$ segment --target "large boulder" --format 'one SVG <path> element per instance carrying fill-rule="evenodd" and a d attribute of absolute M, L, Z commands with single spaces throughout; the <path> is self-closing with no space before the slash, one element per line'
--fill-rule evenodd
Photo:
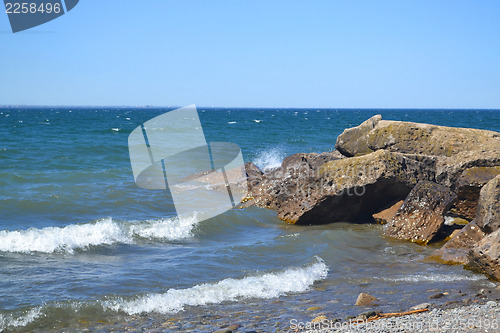
<path fill-rule="evenodd" d="M 457 196 L 447 187 L 428 181 L 421 181 L 412 190 L 401 206 L 392 220 L 385 226 L 385 235 L 391 237 L 410 241 L 421 244 L 426 244 L 434 240 L 444 224 L 445 220 L 444 215 L 448 210 Z"/>
<path fill-rule="evenodd" d="M 333 160 L 325 163 L 319 168 L 311 168 L 308 160 L 304 161 L 304 156 L 294 157 L 296 168 L 290 168 L 290 159 L 284 161 L 284 165 L 289 166 L 266 176 L 260 184 L 251 190 L 250 196 L 254 199 L 257 206 L 276 209 L 279 218 L 290 223 L 307 224 L 315 224 L 366 219 L 372 220 L 371 215 L 379 211 L 393 202 L 404 199 L 413 187 L 421 180 L 432 180 L 435 160 L 413 156 L 407 156 L 382 150 L 368 155 L 352 158 Z"/>
<path fill-rule="evenodd" d="M 453 189 L 463 171 L 473 167 L 489 167 L 500 166 L 500 133 L 493 131 L 474 129 L 449 127 L 409 122 L 383 120 L 379 114 L 356 127 L 347 129 L 337 138 L 336 145 L 337 150 L 348 157 L 364 155 L 379 150 L 385 150 L 407 154 L 432 156 L 437 158 L 436 165 L 436 182 L 448 186 Z"/>
<path fill-rule="evenodd" d="M 500 229 L 490 234 L 479 242 L 469 253 L 467 268 L 471 269 L 477 272 L 483 273 L 493 280 L 500 281 Z"/>
<path fill-rule="evenodd" d="M 469 151 L 486 151 L 489 147 L 498 152 L 500 148 L 500 133 L 492 131 L 441 126 L 409 122 L 382 120 L 381 115 L 376 115 L 356 127 L 347 129 L 337 138 L 336 147 L 342 154 L 349 157 L 363 155 L 382 149 L 394 152 L 450 157 Z"/>
<path fill-rule="evenodd" d="M 500 229 L 500 175 L 499 175 L 487 183 L 481 190 L 477 208 L 477 214 L 474 221 L 484 232 L 489 233 L 495 232 L 496 230 Z"/>
<path fill-rule="evenodd" d="M 496 166 L 494 167 L 475 167 L 464 170 L 458 179 L 455 187 L 455 191 L 457 194 L 457 199 L 450 211 L 450 215 L 457 216 L 470 221 L 476 216 L 476 210 L 480 193 L 482 187 L 495 177 L 500 174 L 500 166 Z"/>

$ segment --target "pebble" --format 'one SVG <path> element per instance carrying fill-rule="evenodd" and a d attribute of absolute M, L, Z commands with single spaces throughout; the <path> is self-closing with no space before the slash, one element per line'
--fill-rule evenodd
<path fill-rule="evenodd" d="M 410 309 L 412 310 L 417 310 L 428 309 L 431 305 L 431 303 L 422 303 L 420 304 L 415 306 Z"/>

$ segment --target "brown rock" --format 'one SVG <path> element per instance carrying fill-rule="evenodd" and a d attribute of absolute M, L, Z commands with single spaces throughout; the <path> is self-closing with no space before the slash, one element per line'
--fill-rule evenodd
<path fill-rule="evenodd" d="M 257 206 L 276 209 L 279 218 L 290 223 L 307 224 L 317 224 L 341 221 L 364 220 L 372 220 L 371 215 L 392 203 L 404 199 L 419 180 L 434 178 L 432 161 L 422 162 L 415 158 L 385 151 L 379 151 L 372 154 L 359 157 L 334 160 L 325 163 L 317 170 L 307 168 L 302 158 L 295 161 L 297 168 L 290 168 L 290 164 L 285 163 L 288 167 L 266 175 L 261 183 L 250 191 L 250 196 L 254 198 Z"/>
<path fill-rule="evenodd" d="M 338 151 L 348 157 L 368 154 L 381 149 L 406 154 L 423 155 L 436 158 L 436 182 L 454 189 L 455 184 L 464 170 L 474 167 L 489 167 L 500 166 L 500 133 L 492 131 L 473 129 L 448 127 L 408 122 L 382 120 L 378 114 L 356 127 L 347 129 L 337 138 L 336 147 Z"/>
<path fill-rule="evenodd" d="M 406 240 L 421 244 L 426 244 L 434 240 L 437 234 L 445 222 L 444 215 L 452 204 L 456 197 L 454 193 L 446 187 L 429 181 L 421 181 L 412 190 L 390 223 L 386 224 L 385 235 L 391 237 Z"/>
<path fill-rule="evenodd" d="M 474 220 L 479 227 L 486 233 L 490 233 L 500 229 L 500 174 L 490 181 L 481 189 L 479 201 L 478 200 L 477 214 Z"/>
<path fill-rule="evenodd" d="M 435 251 L 428 259 L 449 264 L 468 264 L 468 255 L 473 246 L 483 238 L 484 238 L 485 234 L 475 223 L 470 223 L 463 228 L 439 249 Z"/>
<path fill-rule="evenodd" d="M 448 157 L 460 154 L 466 151 L 482 151 L 492 147 L 497 153 L 500 148 L 500 133 L 492 131 L 439 126 L 419 123 L 395 121 L 384 121 L 380 115 L 376 115 L 356 127 L 347 129 L 337 138 L 336 147 L 341 153 L 348 157 L 368 154 L 377 150 L 384 149 L 394 152 Z"/>
<path fill-rule="evenodd" d="M 378 223 L 383 224 L 390 222 L 397 212 L 403 203 L 403 200 L 400 201 L 388 208 L 373 215 L 374 220 Z"/>
<path fill-rule="evenodd" d="M 493 280 L 500 281 L 500 229 L 482 239 L 469 253 L 469 262 L 465 267 L 478 272 L 483 273 Z"/>
<path fill-rule="evenodd" d="M 500 166 L 496 166 L 494 167 L 477 167 L 469 168 L 463 171 L 458 180 L 455 190 L 457 194 L 457 200 L 450 210 L 450 214 L 466 219 L 471 220 L 476 216 L 476 210 L 481 188 L 492 179 L 500 174 Z"/>
<path fill-rule="evenodd" d="M 379 300 L 375 297 L 366 293 L 360 293 L 355 304 L 357 306 L 363 306 L 372 305 Z"/>

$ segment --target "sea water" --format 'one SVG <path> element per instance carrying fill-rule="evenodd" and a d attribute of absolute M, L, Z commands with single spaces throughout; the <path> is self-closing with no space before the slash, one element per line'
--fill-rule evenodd
<path fill-rule="evenodd" d="M 435 249 L 383 238 L 380 225 L 362 225 L 339 222 L 327 225 L 303 227 L 283 224 L 271 210 L 255 208 L 229 211 L 215 218 L 199 222 L 195 213 L 176 218 L 173 203 L 165 191 L 141 189 L 134 184 L 126 140 L 131 131 L 142 123 L 171 109 L 135 108 L 40 108 L 0 108 L 0 330 L 52 329 L 85 325 L 89 322 L 125 322 L 137 315 L 189 318 L 210 314 L 222 316 L 238 313 L 245 318 L 260 316 L 267 322 L 312 319 L 305 309 L 317 305 L 324 313 L 339 317 L 357 313 L 353 306 L 359 291 L 377 295 L 380 300 L 379 310 L 404 309 L 428 300 L 430 290 L 473 291 L 492 284 L 484 276 L 453 266 L 426 263 L 423 259 Z M 336 138 L 345 128 L 355 126 L 376 114 L 382 114 L 383 119 L 419 122 L 458 127 L 469 127 L 500 131 L 500 112 L 496 110 L 379 110 L 198 108 L 207 142 L 234 142 L 241 147 L 244 159 L 266 170 L 279 166 L 286 155 L 302 152 L 333 151 Z M 185 330 L 196 331 L 196 327 L 186 326 Z"/>

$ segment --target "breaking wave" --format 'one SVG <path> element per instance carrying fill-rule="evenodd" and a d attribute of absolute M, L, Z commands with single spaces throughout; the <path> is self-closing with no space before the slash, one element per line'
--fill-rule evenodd
<path fill-rule="evenodd" d="M 193 230 L 199 221 L 195 215 L 184 217 L 165 218 L 154 220 L 136 221 L 132 222 L 116 221 L 111 218 L 105 218 L 91 223 L 70 225 L 63 227 L 48 227 L 40 229 L 32 228 L 20 231 L 10 231 L 6 230 L 0 231 L 0 251 L 7 252 L 18 252 L 22 253 L 39 252 L 45 253 L 62 252 L 72 253 L 78 249 L 87 249 L 92 246 L 110 245 L 119 243 L 132 244 L 139 238 L 175 241 L 184 239 L 193 236 Z"/>
<path fill-rule="evenodd" d="M 328 268 L 320 257 L 315 263 L 303 268 L 292 268 L 276 273 L 266 273 L 261 275 L 245 277 L 241 279 L 228 278 L 212 284 L 208 283 L 202 284 L 186 289 L 169 289 L 166 293 L 149 294 L 133 300 L 115 300 L 102 302 L 104 307 L 115 311 L 122 311 L 128 314 L 134 314 L 150 312 L 167 313 L 175 313 L 183 310 L 185 306 L 197 306 L 211 304 L 216 304 L 227 301 L 235 301 L 252 298 L 260 298 L 265 299 L 274 298 L 292 292 L 303 292 L 309 289 L 315 281 L 322 280 L 327 276 Z"/>

